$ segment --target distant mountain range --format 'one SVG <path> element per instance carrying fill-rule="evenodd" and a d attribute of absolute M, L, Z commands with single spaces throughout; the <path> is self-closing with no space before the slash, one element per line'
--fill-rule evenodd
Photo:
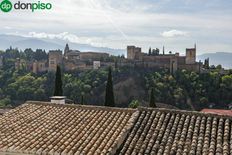
<path fill-rule="evenodd" d="M 23 50 L 27 48 L 30 48 L 34 50 L 37 49 L 43 49 L 47 51 L 55 49 L 59 49 L 63 50 L 65 46 L 66 43 L 68 43 L 70 48 L 73 49 L 77 49 L 83 52 L 90 51 L 101 52 L 105 52 L 109 53 L 113 55 L 117 55 L 126 54 L 126 50 L 120 49 L 115 49 L 104 47 L 96 47 L 91 45 L 75 43 L 60 39 L 41 39 L 29 37 L 18 36 L 14 35 L 10 35 L 0 34 L 0 49 L 3 50 L 4 50 L 10 47 L 11 46 L 14 48 L 18 47 L 16 48 Z"/>
<path fill-rule="evenodd" d="M 126 49 L 115 49 L 104 47 L 97 47 L 87 44 L 81 44 L 75 43 L 60 39 L 40 39 L 29 37 L 18 36 L 14 35 L 10 35 L 0 34 L 0 50 L 5 50 L 11 46 L 14 48 L 18 47 L 16 48 L 23 50 L 27 48 L 32 48 L 33 50 L 38 49 L 43 49 L 47 51 L 51 50 L 52 49 L 59 49 L 63 50 L 66 43 L 68 43 L 70 48 L 73 49 L 77 49 L 83 52 L 90 51 L 101 52 L 105 52 L 109 53 L 113 55 L 119 55 L 123 54 L 126 55 Z M 208 53 L 200 55 L 197 56 L 197 60 L 201 60 L 203 63 L 206 58 L 210 58 L 210 65 L 216 65 L 220 64 L 225 68 L 232 68 L 232 52 L 218 52 L 216 53 Z"/>
<path fill-rule="evenodd" d="M 221 64 L 224 68 L 228 69 L 232 69 L 232 51 L 231 53 L 229 52 L 218 52 L 214 53 L 208 53 L 197 56 L 197 59 L 202 61 L 203 63 L 205 59 L 208 58 L 209 58 L 210 65 L 217 65 Z"/>

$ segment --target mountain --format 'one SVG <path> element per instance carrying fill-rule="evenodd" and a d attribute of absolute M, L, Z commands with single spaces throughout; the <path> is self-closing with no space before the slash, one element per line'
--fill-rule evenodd
<path fill-rule="evenodd" d="M 214 53 L 208 53 L 197 56 L 197 59 L 202 61 L 203 63 L 205 59 L 208 58 L 209 58 L 210 65 L 217 65 L 221 64 L 224 68 L 228 69 L 232 69 L 232 53 L 226 52 L 218 52 Z"/>
<path fill-rule="evenodd" d="M 14 48 L 19 48 L 17 49 L 23 50 L 27 48 L 38 49 L 43 49 L 47 51 L 56 49 L 60 49 L 63 50 L 65 46 L 66 43 L 68 43 L 70 48 L 79 50 L 83 52 L 89 51 L 102 52 L 106 52 L 113 55 L 117 55 L 126 54 L 126 51 L 122 49 L 115 49 L 104 47 L 96 47 L 88 44 L 84 44 L 74 43 L 66 40 L 58 39 L 41 39 L 29 37 L 18 36 L 14 35 L 10 35 L 0 34 L 0 49 L 3 50 L 4 50 L 10 47 L 11 46 Z"/>

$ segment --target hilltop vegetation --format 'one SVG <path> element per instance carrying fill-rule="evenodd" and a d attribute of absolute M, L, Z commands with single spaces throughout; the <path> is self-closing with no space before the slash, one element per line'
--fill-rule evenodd
<path fill-rule="evenodd" d="M 229 104 L 232 102 L 232 71 L 227 75 L 222 75 L 216 70 L 213 72 L 201 74 L 184 70 L 178 71 L 173 75 L 170 74 L 168 70 L 154 70 L 142 68 L 136 68 L 125 67 L 114 69 L 112 72 L 116 105 L 120 107 L 127 107 L 131 104 L 133 108 L 139 105 L 149 105 L 150 91 L 154 87 L 154 96 L 157 103 L 162 103 L 177 107 L 181 109 L 199 110 L 203 108 L 222 108 L 227 109 Z M 0 70 L 0 106 L 14 106 L 22 103 L 28 100 L 34 100 L 49 101 L 49 99 L 53 94 L 55 76 L 55 72 L 47 72 L 39 74 L 29 73 L 23 66 L 19 70 L 15 70 L 14 64 L 16 57 L 22 57 L 29 61 L 35 59 L 47 59 L 47 54 L 43 51 L 38 49 L 36 53 L 29 49 L 22 52 L 12 49 L 0 52 L 1 55 L 4 55 L 4 65 Z M 98 105 L 103 105 L 104 103 L 105 89 L 108 71 L 105 69 L 100 69 L 98 70 L 64 72 L 62 77 L 63 81 L 63 94 L 76 103 L 80 103 Z"/>
<path fill-rule="evenodd" d="M 184 70 L 176 72 L 174 76 L 165 71 L 155 71 L 130 68 L 122 68 L 113 71 L 113 75 L 115 90 L 116 105 L 122 107 L 127 107 L 129 103 L 135 100 L 138 100 L 140 104 L 145 102 L 149 103 L 149 92 L 153 87 L 155 96 L 157 102 L 172 105 L 182 109 L 194 109 L 199 110 L 203 108 L 213 107 L 226 109 L 232 100 L 232 74 L 226 75 L 223 76 L 216 72 L 212 72 L 208 74 L 198 74 L 194 72 L 188 72 Z M 54 81 L 55 73 L 49 72 L 39 75 L 27 72 L 23 70 L 14 70 L 14 68 L 10 68 L 6 70 L 0 70 L 0 102 L 1 106 L 13 106 L 28 100 L 49 100 L 49 97 L 53 95 Z M 95 70 L 80 72 L 71 72 L 63 74 L 63 87 L 64 95 L 76 103 L 80 103 L 84 95 L 84 104 L 103 105 L 105 88 L 107 77 L 107 70 L 103 69 L 99 70 Z"/>

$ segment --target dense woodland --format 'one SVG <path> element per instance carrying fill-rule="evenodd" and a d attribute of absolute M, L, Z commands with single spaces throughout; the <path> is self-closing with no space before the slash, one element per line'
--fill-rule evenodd
<path fill-rule="evenodd" d="M 128 98 L 128 102 L 121 104 L 116 102 L 116 106 L 124 107 L 142 105 L 143 102 L 149 102 L 150 91 L 153 88 L 155 102 L 158 102 L 172 105 L 182 109 L 186 109 L 199 110 L 203 108 L 219 108 L 228 109 L 228 105 L 232 103 L 232 71 L 227 75 L 221 75 L 216 71 L 205 74 L 200 74 L 184 70 L 178 71 L 175 74 L 171 75 L 168 70 L 149 70 L 142 68 L 130 68 L 117 68 L 112 71 L 113 81 L 115 85 L 125 80 L 126 78 L 131 77 L 139 79 L 138 85 L 144 90 L 145 94 L 144 96 L 135 96 L 135 98 Z M 31 73 L 24 68 L 15 71 L 14 62 L 17 57 L 22 57 L 28 60 L 39 59 L 43 59 L 47 57 L 46 51 L 39 50 L 36 52 L 25 52 L 20 52 L 14 49 L 9 49 L 4 52 L 0 52 L 0 55 L 4 55 L 4 65 L 0 70 L 0 107 L 11 106 L 15 106 L 22 103 L 27 100 L 35 100 L 48 101 L 49 97 L 53 95 L 54 87 L 55 73 L 49 72 L 38 74 Z M 100 98 L 101 94 L 104 94 L 107 79 L 108 71 L 107 69 L 100 69 L 98 70 L 64 72 L 62 73 L 63 87 L 63 92 L 66 97 L 77 103 L 83 102 L 85 104 L 103 105 L 102 101 L 95 98 Z M 129 93 L 131 90 L 122 90 L 122 93 Z"/>

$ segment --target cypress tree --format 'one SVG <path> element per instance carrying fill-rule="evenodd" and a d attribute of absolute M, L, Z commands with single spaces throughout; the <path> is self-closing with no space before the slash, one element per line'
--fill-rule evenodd
<path fill-rule="evenodd" d="M 148 55 L 152 55 L 152 51 L 150 46 L 149 50 Z"/>
<path fill-rule="evenodd" d="M 154 92 L 154 88 L 151 89 L 150 100 L 150 107 L 155 108 L 156 108 L 155 99 Z"/>
<path fill-rule="evenodd" d="M 54 96 L 62 96 L 63 95 L 62 82 L 61 74 L 61 70 L 59 65 L 57 65 L 56 73 L 55 82 Z"/>
<path fill-rule="evenodd" d="M 84 95 L 81 95 L 81 105 L 85 104 L 84 103 Z"/>
<path fill-rule="evenodd" d="M 106 106 L 113 107 L 115 106 L 114 95 L 113 89 L 112 74 L 111 67 L 109 67 L 108 78 L 106 88 L 105 100 L 105 104 L 104 105 Z"/>

